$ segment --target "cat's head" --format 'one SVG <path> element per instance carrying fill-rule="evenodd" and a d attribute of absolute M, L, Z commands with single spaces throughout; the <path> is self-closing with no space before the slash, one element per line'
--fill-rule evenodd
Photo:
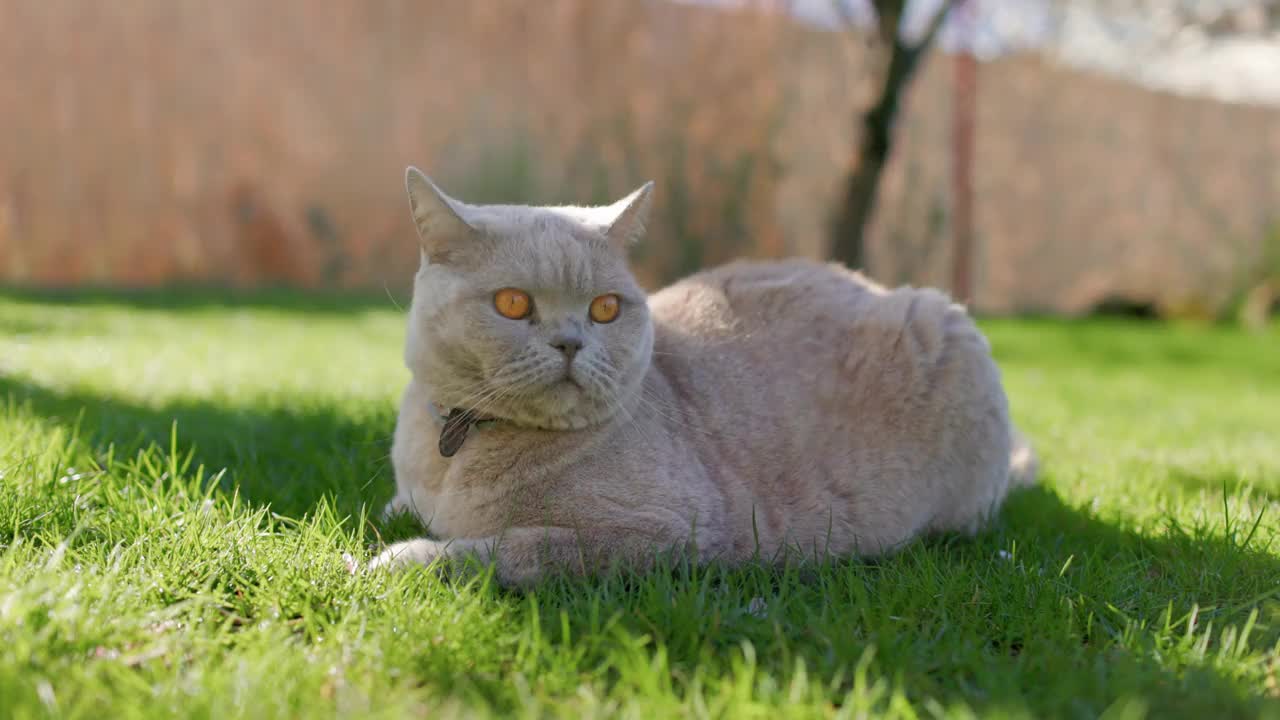
<path fill-rule="evenodd" d="M 652 182 L 610 206 L 584 208 L 468 205 L 449 197 L 412 166 L 406 173 L 406 187 L 421 246 L 421 266 L 416 277 L 406 345 L 406 364 L 442 409 L 471 408 L 480 414 L 546 429 L 584 428 L 610 418 L 639 387 L 650 362 L 654 333 L 645 294 L 627 267 L 626 248 L 643 234 L 649 210 Z"/>

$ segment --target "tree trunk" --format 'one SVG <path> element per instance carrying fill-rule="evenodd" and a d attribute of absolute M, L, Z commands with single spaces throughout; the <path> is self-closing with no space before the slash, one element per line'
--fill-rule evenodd
<path fill-rule="evenodd" d="M 859 119 L 858 143 L 852 156 L 841 202 L 835 212 L 831 226 L 831 256 L 852 268 L 865 268 L 868 263 L 866 232 L 876 205 L 880 181 L 892 151 L 894 127 L 899 110 L 901 96 L 908 86 L 920 60 L 928 51 L 948 13 L 957 0 L 943 0 L 922 38 L 915 45 L 904 42 L 899 33 L 899 22 L 906 2 L 886 0 L 872 3 L 879 15 L 879 32 L 882 45 L 890 55 L 882 86 L 875 102 Z"/>
<path fill-rule="evenodd" d="M 883 121 L 883 111 L 879 105 L 862 117 L 863 132 L 845 184 L 844 196 L 835 218 L 832 241 L 832 256 L 852 268 L 864 268 L 866 258 L 865 231 L 876 202 L 879 180 L 887 160 L 890 147 L 889 132 Z"/>
<path fill-rule="evenodd" d="M 843 200 L 837 211 L 832 232 L 832 256 L 852 268 L 863 268 L 867 263 L 865 237 L 877 200 L 880 180 L 892 150 L 894 124 L 898 114 L 901 96 L 911 77 L 919 51 L 896 40 L 892 47 L 892 55 L 878 99 L 860 118 L 861 129 L 860 136 L 845 184 Z"/>

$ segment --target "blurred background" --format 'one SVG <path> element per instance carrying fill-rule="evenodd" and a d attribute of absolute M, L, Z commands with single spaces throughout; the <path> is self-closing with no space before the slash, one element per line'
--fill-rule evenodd
<path fill-rule="evenodd" d="M 651 179 L 659 184 L 650 239 L 635 251 L 636 270 L 650 287 L 727 258 L 796 255 L 843 260 L 884 282 L 941 285 L 987 314 L 1103 311 L 1263 323 L 1280 298 L 1280 3 L 1256 0 L 630 0 L 429 0 L 228 0 L 214 4 L 185 0 L 5 0 L 0 9 L 0 284 L 15 286 L 280 286 L 403 291 L 418 260 L 401 179 L 405 164 L 419 165 L 455 196 L 471 202 L 604 203 Z"/>

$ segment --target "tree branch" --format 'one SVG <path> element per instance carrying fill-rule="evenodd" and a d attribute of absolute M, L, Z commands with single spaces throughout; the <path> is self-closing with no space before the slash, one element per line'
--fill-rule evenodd
<path fill-rule="evenodd" d="M 901 26 L 901 19 L 905 8 L 906 0 L 878 0 L 872 3 L 877 15 L 877 23 L 878 31 L 882 41 L 887 45 L 891 46 L 899 42 L 899 37 Z"/>
<path fill-rule="evenodd" d="M 951 10 L 957 6 L 961 0 L 943 0 L 942 4 L 931 19 L 922 37 L 910 48 L 911 52 L 917 54 L 931 46 L 935 40 Z"/>

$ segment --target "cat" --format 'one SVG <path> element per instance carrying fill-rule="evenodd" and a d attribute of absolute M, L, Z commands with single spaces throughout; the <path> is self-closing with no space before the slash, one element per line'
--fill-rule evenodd
<path fill-rule="evenodd" d="M 682 549 L 700 560 L 776 562 L 793 554 L 875 557 L 931 532 L 975 533 L 1001 504 L 1010 486 L 1034 481 L 1034 455 L 1011 427 L 1007 399 L 987 342 L 964 308 L 932 289 L 887 289 L 841 266 L 801 260 L 741 261 L 698 273 L 648 297 L 627 267 L 627 248 L 645 234 L 653 186 L 650 182 L 611 206 L 583 208 L 467 205 L 450 197 L 412 166 L 405 179 L 422 256 L 409 313 L 405 360 L 412 377 L 403 395 L 392 450 L 397 493 L 385 513 L 412 512 L 437 536 L 393 544 L 368 564 L 374 569 L 461 559 L 492 563 L 500 583 L 527 587 L 551 573 L 588 574 L 622 563 L 641 568 L 663 551 Z"/>

